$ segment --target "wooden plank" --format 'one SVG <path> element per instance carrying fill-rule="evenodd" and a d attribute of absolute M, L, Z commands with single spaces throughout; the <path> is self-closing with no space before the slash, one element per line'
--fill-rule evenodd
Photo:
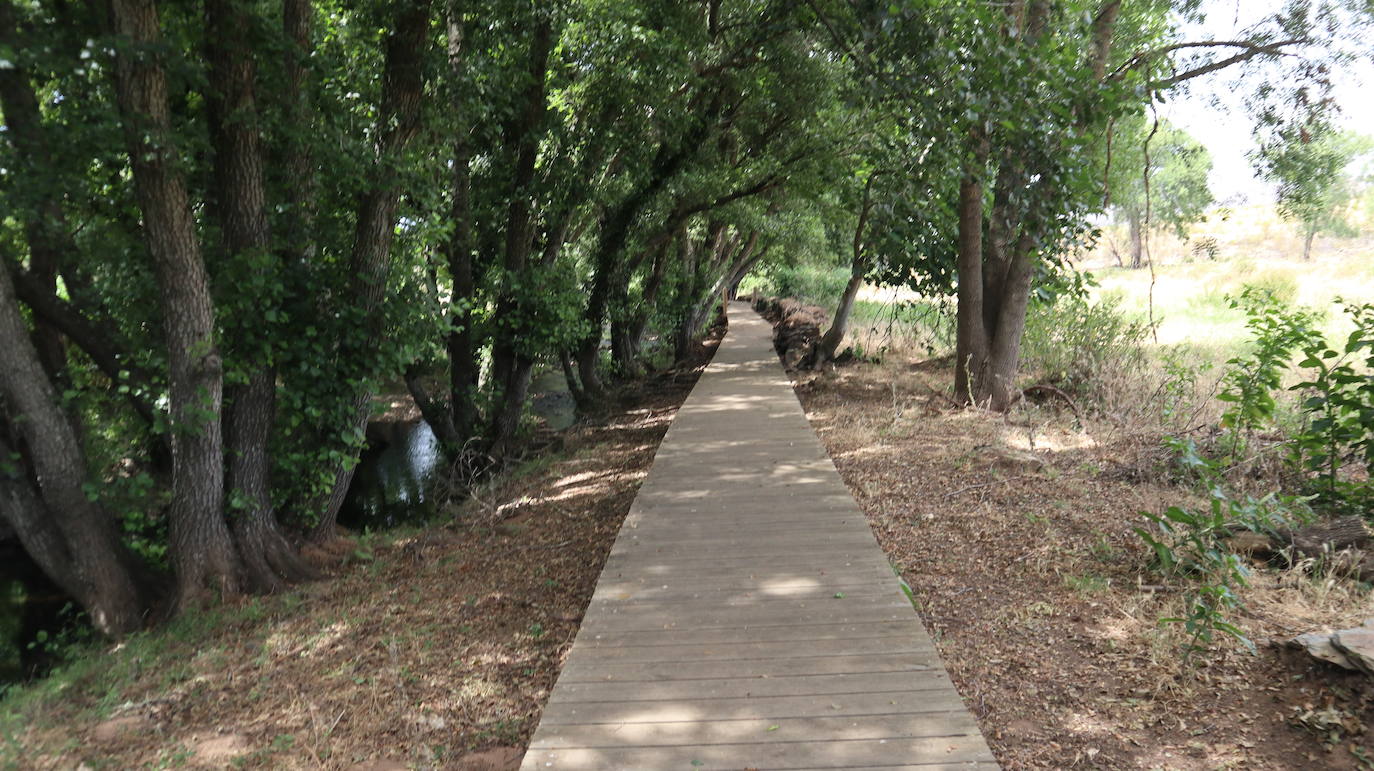
<path fill-rule="evenodd" d="M 903 672 L 924 672 L 941 666 L 938 655 L 931 649 L 920 654 L 898 653 L 762 660 L 724 661 L 715 663 L 708 673 L 690 672 L 673 662 L 638 662 L 594 661 L 580 656 L 570 657 L 560 676 L 559 682 L 594 682 L 619 681 L 650 682 L 666 680 L 779 677 L 793 675 L 887 673 L 899 678 Z"/>
<path fill-rule="evenodd" d="M 839 735 L 851 740 L 936 738 L 969 735 L 977 732 L 977 725 L 963 708 L 956 710 L 915 714 L 833 717 L 783 718 L 695 721 L 668 721 L 656 723 L 599 724 L 576 724 L 558 725 L 541 739 L 538 749 L 633 746 L 643 743 L 672 746 L 705 746 L 711 744 L 790 742 Z"/>
<path fill-rule="evenodd" d="M 745 678 L 710 677 L 701 679 L 646 682 L 605 681 L 592 683 L 570 683 L 562 687 L 550 698 L 559 702 L 658 701 L 692 698 L 743 698 L 773 696 L 811 696 L 860 692 L 869 693 L 903 692 L 914 688 L 918 690 L 942 690 L 949 687 L 948 674 L 940 670 L 933 669 L 905 678 L 892 678 L 891 673 L 807 675 Z"/>
<path fill-rule="evenodd" d="M 930 647 L 905 635 L 890 635 L 881 637 L 817 640 L 800 644 L 794 641 L 768 642 L 677 643 L 658 646 L 604 646 L 588 640 L 580 655 L 591 660 L 629 662 L 635 661 L 680 663 L 684 670 L 694 666 L 706 671 L 721 661 L 806 658 L 822 656 L 845 656 L 887 653 L 929 653 Z"/>
<path fill-rule="evenodd" d="M 540 721 L 553 725 L 606 723 L 615 724 L 674 722 L 694 720 L 778 719 L 788 717 L 839 717 L 946 712 L 963 708 L 963 702 L 952 689 L 896 692 L 764 697 L 741 699 L 686 698 L 647 702 L 606 702 L 584 703 L 550 700 Z"/>
<path fill-rule="evenodd" d="M 663 769 L 725 769 L 737 771 L 742 768 L 768 769 L 855 768 L 906 758 L 930 759 L 922 767 L 958 768 L 958 764 L 994 761 L 981 736 L 966 735 L 898 740 L 869 739 L 717 744 L 692 747 L 658 746 L 531 749 L 526 758 L 535 762 L 530 768 Z"/>
<path fill-rule="evenodd" d="M 823 639 L 844 639 L 868 633 L 899 634 L 928 641 L 927 633 L 913 618 L 858 623 L 843 622 L 831 623 L 732 626 L 702 629 L 692 628 L 677 628 L 642 630 L 618 630 L 613 634 L 598 634 L 595 629 L 587 642 L 593 641 L 623 645 L 658 645 L 665 641 L 709 643 L 751 641 L 762 642 L 795 640 L 799 642 Z"/>

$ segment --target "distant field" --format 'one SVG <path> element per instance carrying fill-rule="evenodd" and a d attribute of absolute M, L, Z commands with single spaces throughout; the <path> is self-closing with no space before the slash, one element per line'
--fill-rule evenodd
<path fill-rule="evenodd" d="M 1221 353 L 1234 350 L 1246 337 L 1243 313 L 1229 307 L 1228 297 L 1238 294 L 1246 284 L 1269 288 L 1280 298 L 1297 305 L 1330 310 L 1328 332 L 1341 332 L 1343 327 L 1336 306 L 1337 298 L 1359 302 L 1374 302 L 1374 238 L 1317 238 L 1310 261 L 1301 261 L 1302 242 L 1295 227 L 1278 219 L 1267 207 L 1248 207 L 1231 212 L 1224 221 L 1218 213 L 1193 228 L 1187 243 L 1168 235 L 1156 235 L 1149 244 L 1155 265 L 1153 273 L 1153 309 L 1159 345 L 1186 343 Z M 1150 308 L 1152 275 L 1148 267 L 1137 270 L 1118 267 L 1112 249 L 1125 250 L 1122 229 L 1110 227 L 1096 250 L 1084 257 L 1080 264 L 1097 278 L 1099 286 L 1094 292 L 1098 298 L 1118 298 L 1125 312 L 1147 317 Z M 1194 251 L 1194 246 L 1214 238 L 1215 259 Z"/>
<path fill-rule="evenodd" d="M 1344 335 L 1346 326 L 1336 301 L 1374 302 L 1374 237 L 1346 238 L 1318 237 L 1310 261 L 1301 261 L 1302 241 L 1296 227 L 1279 219 L 1267 205 L 1211 213 L 1207 222 L 1195 225 L 1187 242 L 1165 234 L 1155 234 L 1149 244 L 1155 267 L 1134 270 L 1117 266 L 1116 252 L 1127 262 L 1124 227 L 1108 226 L 1098 247 L 1078 259 L 1078 266 L 1095 276 L 1094 300 L 1117 300 L 1124 314 L 1142 319 L 1153 318 L 1157 323 L 1157 338 L 1147 342 L 1164 346 L 1188 344 L 1200 359 L 1220 362 L 1235 354 L 1247 339 L 1243 313 L 1230 307 L 1229 298 L 1238 295 L 1246 285 L 1262 286 L 1290 304 L 1328 311 L 1327 334 Z M 867 352 L 893 347 L 941 354 L 953 346 L 952 324 L 934 313 L 936 303 L 909 290 L 866 286 L 860 293 L 852 319 L 850 343 Z M 846 267 L 798 268 L 789 293 L 833 310 L 848 274 Z M 743 291 L 780 292 L 766 281 L 750 281 Z M 1374 232 L 1374 223 L 1365 223 L 1364 233 Z M 1197 246 L 1211 244 L 1211 255 Z"/>

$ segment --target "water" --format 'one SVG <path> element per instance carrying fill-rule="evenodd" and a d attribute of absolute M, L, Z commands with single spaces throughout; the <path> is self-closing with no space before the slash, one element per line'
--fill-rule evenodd
<path fill-rule="evenodd" d="M 570 394 L 564 374 L 556 370 L 549 370 L 538 375 L 531 383 L 531 412 L 545 421 L 548 427 L 556 431 L 561 431 L 571 426 L 576 420 L 576 405 Z"/>
<path fill-rule="evenodd" d="M 368 444 L 363 451 L 339 514 L 339 523 L 353 529 L 384 529 L 428 520 L 434 513 L 430 490 L 442 460 L 438 441 L 427 423 L 417 420 L 412 422 L 373 422 L 367 428 Z"/>
<path fill-rule="evenodd" d="M 16 540 L 0 541 L 0 685 L 21 682 L 44 672 L 53 664 L 52 652 L 39 642 L 40 632 L 51 638 L 75 624 L 73 618 L 61 612 L 71 601 L 35 564 Z"/>
<path fill-rule="evenodd" d="M 435 512 L 430 493 L 443 461 L 438 441 L 428 424 L 418 419 L 411 422 L 375 421 L 366 426 L 367 445 L 360 455 L 359 462 L 339 514 L 339 523 L 353 530 L 376 530 L 423 522 L 431 518 Z M 576 407 L 561 371 L 551 370 L 540 373 L 531 383 L 530 410 L 555 431 L 565 430 L 576 421 Z"/>

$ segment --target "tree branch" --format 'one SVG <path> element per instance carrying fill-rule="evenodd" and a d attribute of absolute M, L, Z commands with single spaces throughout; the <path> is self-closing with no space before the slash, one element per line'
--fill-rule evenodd
<path fill-rule="evenodd" d="M 1166 79 L 1152 83 L 1151 87 L 1157 89 L 1166 88 L 1189 79 L 1264 55 L 1277 56 L 1287 55 L 1283 49 L 1309 42 L 1305 39 L 1296 38 L 1268 43 L 1241 40 L 1219 41 L 1215 40 L 1177 43 L 1136 54 L 1103 78 L 1104 81 L 1120 80 L 1128 72 L 1158 58 L 1178 51 L 1195 48 L 1239 48 L 1243 50 L 1232 56 L 1203 65 Z"/>

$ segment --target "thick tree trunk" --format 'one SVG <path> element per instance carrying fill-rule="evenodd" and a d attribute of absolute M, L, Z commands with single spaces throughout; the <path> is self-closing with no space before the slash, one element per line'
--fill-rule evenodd
<path fill-rule="evenodd" d="M 377 340 L 383 331 L 380 305 L 386 289 L 400 190 L 394 165 L 419 130 L 424 86 L 423 74 L 431 4 L 426 0 L 400 5 L 394 28 L 386 41 L 382 102 L 378 114 L 374 170 L 371 187 L 365 191 L 359 203 L 353 245 L 349 263 L 351 297 L 366 321 L 358 339 Z M 310 505 L 319 516 L 310 536 L 314 540 L 327 540 L 335 536 L 337 516 L 356 466 L 356 452 L 336 463 L 331 491 Z M 363 389 L 356 394 L 352 406 L 354 429 L 360 432 L 365 428 L 372 395 Z M 371 356 L 369 352 L 349 345 L 341 352 L 344 367 L 357 367 Z"/>
<path fill-rule="evenodd" d="M 290 44 L 284 54 L 283 71 L 285 76 L 279 104 L 285 124 L 291 127 L 285 134 L 278 150 L 286 195 L 287 208 L 282 223 L 280 238 L 288 258 L 309 261 L 316 253 L 314 232 L 317 189 L 317 178 L 308 137 L 313 121 L 312 100 L 308 86 L 309 68 L 308 63 L 313 50 L 311 27 L 313 11 L 312 0 L 282 0 L 282 30 Z"/>
<path fill-rule="evenodd" d="M 214 155 L 213 172 L 224 248 L 229 260 L 242 262 L 245 269 L 269 278 L 278 271 L 271 259 L 261 130 L 257 124 L 256 69 L 244 35 L 252 27 L 238 0 L 206 0 L 207 58 L 210 64 L 209 119 Z M 256 327 L 250 320 L 238 320 L 229 328 L 248 339 L 236 341 L 249 371 L 247 382 L 227 389 L 225 413 L 226 489 L 230 497 L 232 526 L 249 588 L 261 592 L 280 591 L 287 583 L 310 576 L 312 572 L 299 559 L 278 528 L 271 497 L 269 444 L 276 411 L 276 371 L 270 360 L 271 352 L 253 338 L 259 335 L 271 339 L 273 330 Z"/>
<path fill-rule="evenodd" d="M 465 443 L 476 434 L 479 416 L 475 399 L 480 377 L 480 370 L 473 327 L 476 290 L 473 256 L 476 249 L 470 201 L 470 148 L 467 134 L 460 128 L 454 135 L 450 217 L 453 228 L 443 246 L 453 286 L 450 315 L 451 330 L 446 342 L 450 376 L 448 413 L 455 432 L 455 441 Z M 462 2 L 452 0 L 447 10 L 447 42 L 450 74 L 455 88 L 461 88 L 465 72 L 464 51 L 464 27 Z M 453 108 L 462 116 L 463 102 L 455 97 Z"/>
<path fill-rule="evenodd" d="M 984 286 L 982 269 L 983 187 L 981 179 L 986 155 L 982 152 L 971 164 L 960 183 L 958 205 L 958 264 L 955 394 L 960 403 L 974 403 L 979 391 L 989 352 L 990 342 L 984 318 L 983 295 Z"/>
<path fill-rule="evenodd" d="M 215 338 L 215 313 L 192 210 L 177 158 L 169 111 L 166 77 L 156 50 L 160 44 L 157 8 L 151 0 L 111 0 L 112 16 L 116 33 L 127 41 L 116 61 L 116 93 L 123 119 L 137 197 L 160 291 L 170 367 L 170 391 L 173 457 L 173 496 L 169 516 L 169 553 L 177 578 L 177 606 L 197 605 L 211 589 L 227 595 L 239 591 L 239 563 L 223 513 L 223 473 L 221 430 L 222 366 Z"/>
<path fill-rule="evenodd" d="M 0 473 L 8 477 L 0 488 L 4 495 L 3 516 L 21 537 L 30 553 L 56 583 L 65 588 L 90 612 L 94 624 L 104 633 L 116 636 L 132 632 L 141 626 L 144 603 L 134 579 L 131 559 L 123 549 L 114 518 L 86 496 L 87 464 L 76 433 L 42 367 L 19 309 L 8 271 L 0 270 L 0 350 L 6 351 L 4 367 L 0 367 L 0 393 L 7 411 L 11 410 L 31 462 L 43 504 L 40 509 L 34 496 L 25 492 L 26 479 L 13 478 L 22 472 L 4 468 L 12 463 L 0 463 Z M 0 446 L 0 458 L 12 458 L 11 448 Z"/>
<path fill-rule="evenodd" d="M 534 201 L 531 194 L 546 103 L 546 85 L 549 57 L 554 38 L 550 19 L 540 18 L 530 45 L 528 83 L 521 113 L 505 130 L 506 141 L 515 145 L 514 174 L 507 214 L 503 267 L 508 281 L 518 282 L 527 269 L 533 241 Z M 520 294 L 525 288 L 518 285 L 504 289 L 496 307 L 495 318 L 500 329 L 494 337 L 492 356 L 494 381 L 498 390 L 498 400 L 488 428 L 489 453 L 498 460 L 508 452 L 515 436 L 528 392 L 533 361 L 519 346 L 520 337 L 531 332 L 519 322 Z"/>
<path fill-rule="evenodd" d="M 1316 228 L 1308 226 L 1305 234 L 1302 258 L 1304 262 L 1310 260 L 1312 247 L 1316 233 Z"/>
<path fill-rule="evenodd" d="M 994 331 L 985 375 L 978 393 L 978 401 L 987 403 L 992 410 L 1005 411 L 1011 407 L 1019 396 L 1015 381 L 1019 365 L 1019 354 L 1033 276 L 1033 255 L 1029 239 L 1023 236 L 1012 249 L 1011 260 L 998 305 L 997 324 Z"/>
<path fill-rule="evenodd" d="M 21 464 L 12 460 L 19 456 L 16 448 L 6 439 L 4 430 L 0 430 L 0 456 L 11 460 L 0 465 L 0 518 L 14 533 L 27 554 L 60 589 L 71 597 L 80 597 L 87 593 L 77 563 L 56 523 L 56 519 L 44 504 L 38 491 Z"/>

